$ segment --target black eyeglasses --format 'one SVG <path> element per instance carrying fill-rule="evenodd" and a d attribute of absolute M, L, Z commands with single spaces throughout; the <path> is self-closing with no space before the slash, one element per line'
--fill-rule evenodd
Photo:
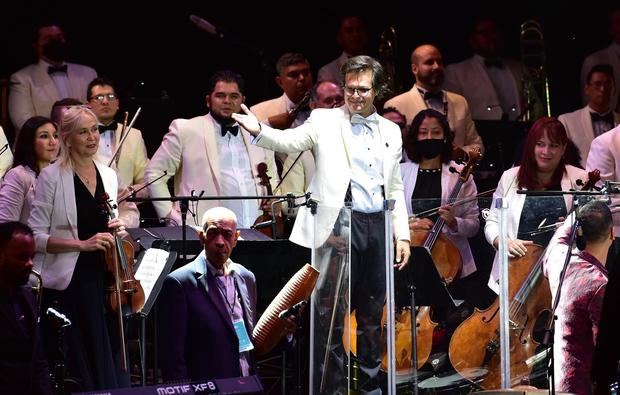
<path fill-rule="evenodd" d="M 372 88 L 364 87 L 358 87 L 344 86 L 344 91 L 348 96 L 352 96 L 357 92 L 359 96 L 365 97 L 369 95 L 372 90 Z"/>
<path fill-rule="evenodd" d="M 103 94 L 95 95 L 90 98 L 90 100 L 95 100 L 102 103 L 107 97 L 108 101 L 113 101 L 117 100 L 117 96 L 113 93 L 109 93 L 107 94 Z"/>

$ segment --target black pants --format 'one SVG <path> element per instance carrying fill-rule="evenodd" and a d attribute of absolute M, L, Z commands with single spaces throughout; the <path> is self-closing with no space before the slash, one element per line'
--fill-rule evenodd
<path fill-rule="evenodd" d="M 383 349 L 381 338 L 381 321 L 386 295 L 385 234 L 384 211 L 370 214 L 353 211 L 351 225 L 351 312 L 355 311 L 357 323 L 357 359 L 362 372 L 360 379 L 360 383 L 363 389 L 371 389 L 378 386 L 377 376 L 380 368 Z"/>

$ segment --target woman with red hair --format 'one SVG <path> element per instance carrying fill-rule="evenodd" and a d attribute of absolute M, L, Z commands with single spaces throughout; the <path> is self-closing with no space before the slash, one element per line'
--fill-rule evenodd
<path fill-rule="evenodd" d="M 533 244 L 547 245 L 553 234 L 554 228 L 550 228 L 548 232 L 538 232 L 539 226 L 553 224 L 564 218 L 572 206 L 572 196 L 535 197 L 517 193 L 518 190 L 543 191 L 552 191 L 578 189 L 577 180 L 587 181 L 587 173 L 583 170 L 568 164 L 569 160 L 566 148 L 569 141 L 565 128 L 555 117 L 542 117 L 533 124 L 527 136 L 520 165 L 504 172 L 494 193 L 492 206 L 484 228 L 486 239 L 497 250 L 499 239 L 498 209 L 494 206 L 496 199 L 501 198 L 508 200 L 507 227 L 507 248 L 509 258 L 523 256 L 527 251 L 527 246 Z M 498 280 L 499 258 L 496 252 L 488 285 L 494 292 L 499 293 Z"/>

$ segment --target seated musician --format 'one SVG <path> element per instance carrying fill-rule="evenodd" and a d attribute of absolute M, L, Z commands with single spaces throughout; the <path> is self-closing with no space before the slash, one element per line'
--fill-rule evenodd
<path fill-rule="evenodd" d="M 195 260 L 176 270 L 166 277 L 159 298 L 159 315 L 160 364 L 164 381 L 209 379 L 248 376 L 254 372 L 253 357 L 250 352 L 253 348 L 252 335 L 257 316 L 256 306 L 257 298 L 255 274 L 229 259 L 240 233 L 237 229 L 237 219 L 233 211 L 223 207 L 215 207 L 206 211 L 203 220 L 203 231 L 198 234 L 205 249 Z"/>
<path fill-rule="evenodd" d="M 241 105 L 244 101 L 244 80 L 240 75 L 230 71 L 219 71 L 211 76 L 207 88 L 206 105 L 209 110 L 208 114 L 189 119 L 177 119 L 172 122 L 162 144 L 153 156 L 145 170 L 145 181 L 154 183 L 149 185 L 149 196 L 154 197 L 170 197 L 167 181 L 174 176 L 174 191 L 177 196 L 188 196 L 195 192 L 198 196 L 203 190 L 205 196 L 261 196 L 267 194 L 267 189 L 261 185 L 256 166 L 262 162 L 266 163 L 272 186 L 276 186 L 278 181 L 274 157 L 274 153 L 252 144 L 252 136 L 232 119 L 230 115 L 241 111 Z M 190 214 L 194 220 L 187 224 L 200 226 L 200 220 L 209 208 L 220 206 L 227 207 L 237 215 L 239 228 L 249 228 L 259 216 L 260 200 L 201 200 L 190 205 Z M 178 203 L 174 204 L 169 201 L 152 202 L 158 215 L 169 220 L 167 225 L 181 225 L 181 213 Z M 166 172 L 166 176 L 159 178 Z"/>
<path fill-rule="evenodd" d="M 431 230 L 436 220 L 440 218 L 446 223 L 441 232 L 459 249 L 462 262 L 460 277 L 466 277 L 477 270 L 468 241 L 468 237 L 473 237 L 479 230 L 478 206 L 476 200 L 454 207 L 447 202 L 459 179 L 459 174 L 450 170 L 451 167 L 458 172 L 462 167 L 451 161 L 453 138 L 446 117 L 438 111 L 431 109 L 425 109 L 418 113 L 413 120 L 405 142 L 404 147 L 411 162 L 401 163 L 401 172 L 403 180 L 407 210 L 409 215 L 409 224 L 412 240 L 419 240 L 414 233 L 425 233 Z M 477 187 L 470 176 L 461 187 L 456 196 L 457 200 L 477 196 Z M 415 215 L 434 208 L 438 209 L 433 215 L 416 217 Z"/>
<path fill-rule="evenodd" d="M 509 258 L 524 256 L 527 252 L 527 247 L 534 243 L 546 246 L 551 238 L 555 227 L 549 226 L 547 232 L 541 232 L 540 225 L 553 225 L 563 218 L 572 207 L 572 199 L 570 195 L 547 197 L 536 197 L 517 194 L 517 190 L 544 191 L 579 189 L 577 180 L 587 181 L 586 171 L 567 164 L 570 159 L 565 155 L 568 139 L 564 126 L 555 117 L 542 117 L 533 124 L 526 138 L 520 166 L 512 168 L 504 172 L 494 193 L 492 206 L 484 228 L 486 239 L 497 250 L 499 239 L 498 209 L 495 204 L 498 198 L 508 199 L 507 226 L 507 249 Z M 488 285 L 495 293 L 499 293 L 499 254 L 496 253 Z"/>
<path fill-rule="evenodd" d="M 564 393 L 591 394 L 590 375 L 604 297 L 608 280 L 606 261 L 609 249 L 614 239 L 611 211 L 605 202 L 595 200 L 587 203 L 580 210 L 581 226 L 585 248 L 581 251 L 572 254 L 561 286 L 554 331 L 554 379 L 556 390 Z M 567 220 L 554 235 L 549 245 L 543 267 L 544 272 L 549 281 L 553 300 L 558 292 L 560 278 L 570 237 L 571 221 Z"/>

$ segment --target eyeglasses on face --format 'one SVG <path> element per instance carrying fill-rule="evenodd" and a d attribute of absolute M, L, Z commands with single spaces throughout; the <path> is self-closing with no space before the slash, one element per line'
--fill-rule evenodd
<path fill-rule="evenodd" d="M 353 96 L 357 91 L 357 95 L 365 97 L 369 95 L 372 90 L 372 88 L 364 87 L 358 87 L 344 86 L 344 92 L 349 96 Z"/>
<path fill-rule="evenodd" d="M 103 102 L 107 97 L 108 101 L 113 101 L 117 100 L 117 98 L 116 94 L 112 93 L 107 93 L 109 94 L 102 94 L 91 96 L 90 100 L 94 100 L 99 102 Z"/>

